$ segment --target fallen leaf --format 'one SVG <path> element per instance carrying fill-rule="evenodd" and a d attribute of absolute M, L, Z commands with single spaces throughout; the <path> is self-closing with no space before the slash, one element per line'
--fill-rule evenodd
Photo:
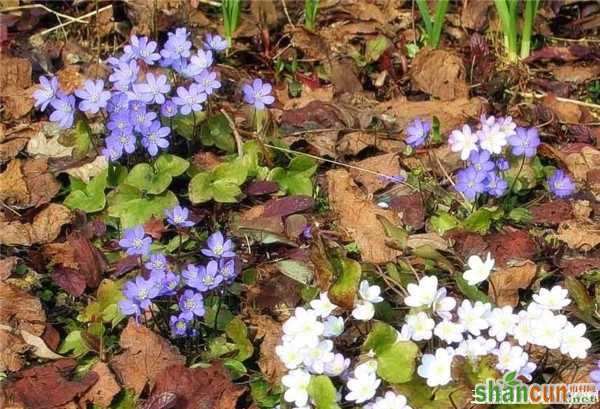
<path fill-rule="evenodd" d="M 338 141 L 336 150 L 337 149 L 338 154 L 345 155 L 357 155 L 367 148 L 374 147 L 380 151 L 387 153 L 395 153 L 403 151 L 406 146 L 404 141 L 383 137 L 377 133 L 358 131 L 343 135 Z"/>
<path fill-rule="evenodd" d="M 554 200 L 532 206 L 529 210 L 532 216 L 531 222 L 537 224 L 542 224 L 557 225 L 562 222 L 573 218 L 573 211 L 570 202 L 563 200 Z"/>
<path fill-rule="evenodd" d="M 28 141 L 26 138 L 15 138 L 7 141 L 1 144 L 0 145 L 0 165 L 12 159 L 27 145 Z"/>
<path fill-rule="evenodd" d="M 84 84 L 85 78 L 80 72 L 79 65 L 67 65 L 58 71 L 56 74 L 59 84 L 60 89 L 67 95 L 72 94 L 75 90 L 81 88 Z"/>
<path fill-rule="evenodd" d="M 558 61 L 563 62 L 592 59 L 597 58 L 600 53 L 596 48 L 584 45 L 574 44 L 568 47 L 552 46 L 546 46 L 532 52 L 529 57 L 523 60 L 524 63 L 531 64 L 540 61 Z"/>
<path fill-rule="evenodd" d="M 570 220 L 560 224 L 557 231 L 557 238 L 567 244 L 569 248 L 581 251 L 589 251 L 600 244 L 600 226 L 597 224 L 576 222 L 576 220 Z"/>
<path fill-rule="evenodd" d="M 583 66 L 567 65 L 561 65 L 556 67 L 552 68 L 552 73 L 556 79 L 560 81 L 567 82 L 581 83 L 597 78 L 600 74 L 600 66 L 596 65 Z"/>
<path fill-rule="evenodd" d="M 14 268 L 17 264 L 18 258 L 14 256 L 9 256 L 11 257 L 5 257 L 1 259 L 0 260 L 0 282 L 3 281 L 10 276 Z"/>
<path fill-rule="evenodd" d="M 600 269 L 600 257 L 590 257 L 586 258 L 582 258 L 562 259 L 561 260 L 559 265 L 565 275 L 574 277 L 578 277 L 591 270 L 596 269 Z"/>
<path fill-rule="evenodd" d="M 80 270 L 57 265 L 53 270 L 51 274 L 52 281 L 71 295 L 75 297 L 79 297 L 84 293 L 86 286 L 86 276 Z"/>
<path fill-rule="evenodd" d="M 71 222 L 71 213 L 69 209 L 59 204 L 52 203 L 37 214 L 34 218 L 31 224 L 28 223 L 0 221 L 0 244 L 13 246 L 20 245 L 28 246 L 34 244 L 42 244 L 54 241 L 58 236 L 63 225 Z"/>
<path fill-rule="evenodd" d="M 185 359 L 175 347 L 171 345 L 168 341 L 145 326 L 137 323 L 134 319 L 130 319 L 126 327 L 121 334 L 120 345 L 124 352 L 114 357 L 109 364 L 124 387 L 132 389 L 138 397 L 148 383 L 152 389 L 159 376 L 169 367 L 175 364 L 184 365 Z"/>
<path fill-rule="evenodd" d="M 298 294 L 300 287 L 298 282 L 282 274 L 262 278 L 255 285 L 247 286 L 247 297 L 248 303 L 252 305 L 259 311 L 268 312 L 272 314 L 281 311 L 288 311 L 296 306 L 300 298 Z"/>
<path fill-rule="evenodd" d="M 323 60 L 327 59 L 330 53 L 330 48 L 328 42 L 320 35 L 304 28 L 305 27 L 297 27 L 294 29 L 290 30 L 293 46 L 303 52 L 307 57 L 319 60 Z"/>
<path fill-rule="evenodd" d="M 569 172 L 577 182 L 586 182 L 588 172 L 599 169 L 600 167 L 600 150 L 596 149 L 592 146 L 586 145 L 578 152 L 564 154 L 562 158 L 566 165 Z"/>
<path fill-rule="evenodd" d="M 339 169 L 327 171 L 326 175 L 328 184 L 328 194 L 332 209 L 336 212 L 341 227 L 346 230 L 356 243 L 361 253 L 362 260 L 366 262 L 381 263 L 391 261 L 401 253 L 386 246 L 384 229 L 379 222 L 376 215 L 381 215 L 392 221 L 398 221 L 395 213 L 381 208 L 366 198 L 356 185 L 347 171 Z"/>
<path fill-rule="evenodd" d="M 424 49 L 419 52 L 414 59 L 409 71 L 413 87 L 445 101 L 468 98 L 469 94 L 469 88 L 466 82 L 466 70 L 463 62 L 462 57 L 450 51 L 441 49 Z"/>
<path fill-rule="evenodd" d="M 271 181 L 254 181 L 249 184 L 245 189 L 245 193 L 250 196 L 256 196 L 268 194 L 275 193 L 280 189 L 278 183 Z"/>
<path fill-rule="evenodd" d="M 321 129 L 339 129 L 353 126 L 356 119 L 339 107 L 332 103 L 313 100 L 303 107 L 295 109 L 285 110 L 282 113 L 280 119 L 281 128 L 285 134 L 302 130 Z"/>
<path fill-rule="evenodd" d="M 41 336 L 44 331 L 46 323 L 46 315 L 39 299 L 9 283 L 0 282 L 0 324 L 7 326 L 18 331 L 23 330 L 35 336 Z"/>
<path fill-rule="evenodd" d="M 256 329 L 255 341 L 260 340 L 260 349 L 258 365 L 262 373 L 271 385 L 277 385 L 280 383 L 282 376 L 286 374 L 287 370 L 275 352 L 275 347 L 280 344 L 283 333 L 281 325 L 270 317 L 266 315 L 257 315 L 251 314 L 249 320 L 249 324 Z"/>
<path fill-rule="evenodd" d="M 557 100 L 554 96 L 550 94 L 541 99 L 542 104 L 553 112 L 561 122 L 572 124 L 576 124 L 580 123 L 583 113 L 579 106 L 575 104 L 568 102 L 561 101 Z"/>
<path fill-rule="evenodd" d="M 0 176 L 0 199 L 12 206 L 19 208 L 27 208 L 42 205 L 49 202 L 58 192 L 60 188 L 60 184 L 48 171 L 47 163 L 45 159 L 38 159 L 22 161 L 19 159 L 15 159 L 10 162 L 5 171 Z"/>
<path fill-rule="evenodd" d="M 461 22 L 463 27 L 466 28 L 477 31 L 482 31 L 488 24 L 488 16 L 490 8 L 492 4 L 486 1 L 472 1 L 463 3 L 461 11 Z"/>
<path fill-rule="evenodd" d="M 358 77 L 354 62 L 351 58 L 335 59 L 331 63 L 331 67 L 330 80 L 334 87 L 336 95 L 347 94 L 353 95 L 354 94 L 363 91 L 362 84 Z"/>
<path fill-rule="evenodd" d="M 394 196 L 390 201 L 389 205 L 390 209 L 397 211 L 401 214 L 402 222 L 407 225 L 411 226 L 413 230 L 419 230 L 424 227 L 426 214 L 424 201 L 427 199 L 424 194 L 420 192 L 416 192 L 405 196 Z"/>
<path fill-rule="evenodd" d="M 28 348 L 27 344 L 17 335 L 5 330 L 0 329 L 0 372 L 15 372 L 21 369 L 24 364 L 24 360 L 21 355 L 26 352 Z"/>
<path fill-rule="evenodd" d="M 496 266 L 506 266 L 513 261 L 521 261 L 533 258 L 537 252 L 537 244 L 534 239 L 527 231 L 521 230 L 514 230 L 506 229 L 506 230 L 488 235 L 485 238 L 492 256 L 495 260 Z M 484 254 L 478 254 L 481 256 Z"/>
<path fill-rule="evenodd" d="M 175 407 L 179 409 L 235 409 L 238 398 L 246 391 L 244 387 L 233 384 L 221 363 L 214 362 L 209 368 L 188 368 L 180 364 L 171 365 L 158 374 L 155 386 L 152 391 L 151 397 L 167 392 L 174 393 L 177 397 Z"/>
<path fill-rule="evenodd" d="M 37 87 L 30 87 L 26 89 L 22 89 L 11 85 L 5 88 L 0 88 L 0 100 L 2 100 L 4 108 L 4 112 L 13 119 L 21 118 L 31 111 L 34 105 L 34 100 L 32 95 L 36 88 Z"/>
<path fill-rule="evenodd" d="M 491 274 L 488 295 L 493 298 L 495 303 L 498 307 L 502 307 L 508 305 L 515 307 L 518 303 L 519 299 L 518 291 L 529 286 L 536 275 L 537 267 L 534 262 L 527 260 L 522 264 L 517 266 L 498 269 Z"/>
<path fill-rule="evenodd" d="M 10 86 L 14 86 L 21 89 L 30 87 L 32 84 L 32 65 L 29 59 L 25 58 L 9 57 L 4 55 L 2 59 L 2 64 L 0 64 L 0 89 L 5 89 Z"/>
<path fill-rule="evenodd" d="M 60 144 L 58 136 L 47 138 L 44 132 L 39 132 L 31 138 L 27 144 L 27 152 L 32 156 L 45 156 L 55 158 L 68 157 L 72 155 L 73 147 L 67 147 Z"/>
<path fill-rule="evenodd" d="M 90 179 L 96 176 L 106 169 L 108 168 L 108 161 L 106 157 L 102 155 L 99 155 L 91 162 L 85 164 L 81 166 L 67 169 L 64 171 L 69 175 L 79 179 L 86 183 L 89 183 Z"/>
<path fill-rule="evenodd" d="M 333 86 L 321 86 L 314 89 L 303 83 L 301 95 L 295 98 L 290 98 L 286 95 L 290 92 L 287 87 L 283 90 L 279 92 L 275 91 L 278 95 L 278 101 L 283 101 L 283 110 L 288 110 L 301 108 L 313 101 L 332 102 L 333 98 L 334 90 Z M 280 95 L 284 93 L 285 91 L 285 95 Z"/>
<path fill-rule="evenodd" d="M 62 265 L 67 268 L 78 269 L 79 265 L 77 261 L 74 247 L 65 241 L 64 243 L 53 243 L 47 244 L 42 247 L 42 253 L 49 263 L 49 266 L 58 265 Z"/>
<path fill-rule="evenodd" d="M 68 403 L 82 394 L 98 381 L 98 375 L 92 370 L 79 379 L 73 378 L 77 365 L 77 361 L 73 359 L 62 359 L 51 363 L 25 370 L 17 374 L 16 380 L 9 382 L 6 387 L 7 395 L 24 405 L 28 409 L 42 409 L 55 408 Z"/>
<path fill-rule="evenodd" d="M 21 160 L 15 159 L 10 162 L 4 172 L 0 174 L 0 200 L 11 206 L 24 205 L 29 201 L 29 192 L 26 185 L 24 176 L 21 169 Z"/>
<path fill-rule="evenodd" d="M 420 234 L 413 234 L 407 237 L 406 246 L 413 249 L 417 249 L 421 247 L 426 246 L 436 250 L 447 251 L 448 249 L 448 243 L 446 240 L 436 233 L 424 233 Z"/>
<path fill-rule="evenodd" d="M 398 155 L 395 153 L 388 153 L 388 154 L 372 156 L 364 160 L 352 163 L 355 166 L 383 174 L 391 177 L 400 176 L 404 176 L 399 164 Z M 366 189 L 367 193 L 371 195 L 377 191 L 386 187 L 392 182 L 387 178 L 377 175 L 352 169 L 351 168 L 350 173 L 355 180 Z"/>
<path fill-rule="evenodd" d="M 114 397 L 121 389 L 109 367 L 106 363 L 99 361 L 91 367 L 91 371 L 97 373 L 99 378 L 97 382 L 81 397 L 80 402 L 84 402 L 91 403 L 97 406 L 108 408 L 110 405 Z"/>
<path fill-rule="evenodd" d="M 271 199 L 264 204 L 263 217 L 281 216 L 283 217 L 292 214 L 306 211 L 310 209 L 314 206 L 314 200 L 311 196 L 297 195 L 289 196 L 279 199 Z"/>

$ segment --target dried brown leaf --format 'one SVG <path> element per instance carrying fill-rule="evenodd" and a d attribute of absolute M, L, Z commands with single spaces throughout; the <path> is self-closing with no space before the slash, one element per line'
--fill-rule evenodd
<path fill-rule="evenodd" d="M 398 155 L 395 153 L 390 153 L 386 154 L 373 156 L 358 162 L 352 163 L 356 166 L 383 174 L 392 177 L 401 175 L 402 171 L 399 164 Z M 368 194 L 372 194 L 379 190 L 388 186 L 391 182 L 389 179 L 373 174 L 351 169 L 350 172 L 352 176 L 358 183 L 364 187 Z"/>
<path fill-rule="evenodd" d="M 91 370 L 96 373 L 97 373 L 99 378 L 97 383 L 92 386 L 80 399 L 81 402 L 87 402 L 102 407 L 109 407 L 114 397 L 121 389 L 119 385 L 116 381 L 114 375 L 106 363 L 100 361 L 92 366 Z"/>
<path fill-rule="evenodd" d="M 445 101 L 468 98 L 469 94 L 469 89 L 465 79 L 466 77 L 466 70 L 462 58 L 458 55 L 448 50 L 436 49 L 433 50 L 427 49 L 419 52 L 415 58 L 410 69 L 410 74 L 413 87 L 441 99 Z"/>
<path fill-rule="evenodd" d="M 34 244 L 42 244 L 54 241 L 58 236 L 63 225 L 71 222 L 71 213 L 69 209 L 62 205 L 52 203 L 37 214 L 34 218 L 32 224 L 16 221 L 12 222 L 0 221 L 0 244 L 9 245 L 21 245 L 28 246 Z"/>
<path fill-rule="evenodd" d="M 581 251 L 589 251 L 600 243 L 600 227 L 598 224 L 590 223 L 583 223 L 575 220 L 571 220 L 562 223 L 559 225 L 556 237 L 567 244 L 569 248 Z"/>
<path fill-rule="evenodd" d="M 536 275 L 537 267 L 534 262 L 528 260 L 521 265 L 499 269 L 493 272 L 490 277 L 490 284 L 488 292 L 489 296 L 493 298 L 497 306 L 502 307 L 508 305 L 515 307 L 518 303 L 519 299 L 518 291 L 529 286 Z"/>
<path fill-rule="evenodd" d="M 281 382 L 281 377 L 287 373 L 287 370 L 275 352 L 276 346 L 280 344 L 283 333 L 281 325 L 270 317 L 266 315 L 251 315 L 249 319 L 249 323 L 252 327 L 256 327 L 256 331 L 255 340 L 261 340 L 260 349 L 260 353 L 258 363 L 261 372 L 271 385 L 277 385 Z"/>
<path fill-rule="evenodd" d="M 15 330 L 23 330 L 33 335 L 38 336 L 42 335 L 44 331 L 46 322 L 46 315 L 39 299 L 13 285 L 8 283 L 0 282 L 0 323 L 9 327 Z"/>

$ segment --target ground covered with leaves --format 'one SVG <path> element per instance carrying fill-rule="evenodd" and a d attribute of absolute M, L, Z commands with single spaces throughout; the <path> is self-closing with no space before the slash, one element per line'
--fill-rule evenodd
<path fill-rule="evenodd" d="M 131 0 L 127 2 L 41 2 L 0 0 L 0 406 L 4 408 L 221 409 L 472 408 L 473 388 L 487 379 L 504 379 L 504 383 L 596 383 L 600 388 L 600 314 L 600 6 L 594 1 L 541 1 L 532 21 L 532 40 L 520 57 L 510 55 L 500 1 L 439 1 L 448 8 L 438 29 L 420 1 L 213 1 Z"/>

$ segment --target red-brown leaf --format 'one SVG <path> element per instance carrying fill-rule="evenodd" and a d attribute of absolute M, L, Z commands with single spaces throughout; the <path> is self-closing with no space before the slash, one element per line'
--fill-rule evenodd
<path fill-rule="evenodd" d="M 309 196 L 298 195 L 294 196 L 290 196 L 280 199 L 272 199 L 265 203 L 262 217 L 279 216 L 286 216 L 291 214 L 305 211 L 311 209 L 314 204 L 314 200 Z"/>

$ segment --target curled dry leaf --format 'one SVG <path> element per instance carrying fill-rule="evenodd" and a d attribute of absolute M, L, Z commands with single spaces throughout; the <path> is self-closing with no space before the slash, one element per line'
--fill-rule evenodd
<path fill-rule="evenodd" d="M 512 261 L 522 261 L 533 258 L 537 252 L 537 244 L 533 237 L 526 231 L 522 230 L 507 230 L 487 235 L 485 238 L 492 256 L 497 266 L 507 266 Z"/>
<path fill-rule="evenodd" d="M 121 389 L 119 385 L 116 381 L 114 375 L 106 363 L 100 361 L 92 366 L 91 371 L 97 373 L 99 378 L 97 382 L 81 397 L 80 401 L 94 404 L 94 405 L 102 407 L 109 407 L 114 397 Z"/>
<path fill-rule="evenodd" d="M 466 77 L 466 70 L 462 58 L 458 55 L 447 50 L 437 49 L 426 49 L 419 52 L 415 58 L 410 69 L 411 80 L 413 87 L 417 89 L 432 95 L 445 101 L 468 98 L 469 94 L 469 89 L 465 79 Z"/>
<path fill-rule="evenodd" d="M 98 155 L 93 161 L 77 167 L 66 169 L 65 172 L 71 176 L 80 179 L 85 183 L 89 183 L 90 179 L 98 175 L 104 170 L 108 168 L 108 159 L 102 155 Z"/>
<path fill-rule="evenodd" d="M 12 159 L 27 145 L 28 141 L 26 138 L 15 138 L 7 141 L 1 144 L 0 145 L 0 165 Z"/>
<path fill-rule="evenodd" d="M 43 205 L 49 202 L 57 194 L 60 189 L 60 184 L 51 173 L 49 173 L 46 159 L 41 158 L 23 161 L 19 159 L 15 159 L 11 161 L 4 172 L 0 174 L 0 200 L 2 200 L 7 204 L 19 208 L 26 208 Z"/>
<path fill-rule="evenodd" d="M 98 381 L 98 375 L 92 370 L 78 380 L 73 377 L 78 362 L 73 359 L 62 359 L 51 363 L 22 371 L 14 381 L 8 383 L 6 390 L 9 399 L 20 403 L 28 409 L 42 409 L 55 408 L 69 403 L 86 391 Z"/>
<path fill-rule="evenodd" d="M 23 330 L 33 335 L 38 336 L 42 335 L 45 329 L 46 315 L 39 299 L 22 290 L 11 284 L 0 282 L 0 324 L 10 327 L 15 330 Z"/>
<path fill-rule="evenodd" d="M 498 269 L 491 274 L 490 280 L 490 284 L 488 292 L 489 296 L 493 298 L 496 305 L 500 307 L 508 305 L 515 307 L 519 300 L 518 291 L 529 286 L 536 275 L 537 267 L 534 262 L 527 260 L 522 264 L 517 266 Z"/>
<path fill-rule="evenodd" d="M 110 366 L 118 377 L 124 387 L 133 389 L 135 395 L 139 396 L 147 384 L 153 387 L 159 375 L 164 376 L 164 370 L 173 365 L 181 365 L 185 364 L 185 359 L 174 346 L 146 326 L 136 323 L 134 319 L 130 319 L 120 338 L 120 346 L 124 349 L 123 353 L 114 357 L 110 362 Z"/>
<path fill-rule="evenodd" d="M 0 372 L 15 372 L 21 369 L 24 364 L 21 354 L 25 353 L 28 347 L 21 337 L 9 331 L 0 328 Z"/>
<path fill-rule="evenodd" d="M 356 166 L 383 174 L 391 177 L 401 175 L 402 171 L 399 164 L 398 155 L 395 153 L 388 153 L 388 154 L 373 156 L 353 164 Z M 372 194 L 379 190 L 388 186 L 391 182 L 390 180 L 380 176 L 369 173 L 363 172 L 353 169 L 349 170 L 356 182 L 357 182 L 365 188 L 368 194 Z"/>
<path fill-rule="evenodd" d="M 572 124 L 578 124 L 581 120 L 583 113 L 579 106 L 569 102 L 560 101 L 556 99 L 553 95 L 547 95 L 541 100 L 544 106 L 550 108 L 561 122 Z"/>
<path fill-rule="evenodd" d="M 584 145 L 584 147 L 578 152 L 569 153 L 563 156 L 563 159 L 569 171 L 573 176 L 577 182 L 583 182 L 586 180 L 588 172 L 599 169 L 600 167 L 600 150 L 588 145 Z"/>
<path fill-rule="evenodd" d="M 11 257 L 5 257 L 1 259 L 0 260 L 0 282 L 3 281 L 10 276 L 14 268 L 17 264 L 18 258 L 14 256 L 9 256 Z"/>
<path fill-rule="evenodd" d="M 266 315 L 251 315 L 249 321 L 250 325 L 256 328 L 255 340 L 262 340 L 260 347 L 260 355 L 258 361 L 258 365 L 262 373 L 270 384 L 275 385 L 279 384 L 282 376 L 286 374 L 287 370 L 275 352 L 275 347 L 280 344 L 283 333 L 281 324 Z"/>
<path fill-rule="evenodd" d="M 596 65 L 583 66 L 567 65 L 563 65 L 552 68 L 552 73 L 557 80 L 565 82 L 571 82 L 580 83 L 597 78 L 600 74 L 600 66 L 596 64 Z"/>
<path fill-rule="evenodd" d="M 356 243 L 361 253 L 362 261 L 377 263 L 389 262 L 401 253 L 386 246 L 384 229 L 377 219 L 378 214 L 383 216 L 395 223 L 399 221 L 395 213 L 381 208 L 366 198 L 352 179 L 349 173 L 344 169 L 331 170 L 326 173 L 328 185 L 328 195 L 332 208 L 337 214 L 341 227 L 346 230 Z"/>
<path fill-rule="evenodd" d="M 573 211 L 570 202 L 563 200 L 554 200 L 533 206 L 529 210 L 532 216 L 532 223 L 539 224 L 557 225 L 562 222 L 573 218 Z"/>
<path fill-rule="evenodd" d="M 68 224 L 71 220 L 71 213 L 69 209 L 62 205 L 52 203 L 47 207 L 40 211 L 34 218 L 32 224 L 16 221 L 12 222 L 0 221 L 0 244 L 13 246 L 18 245 L 29 246 L 33 244 L 42 244 L 54 241 L 58 236 L 63 225 Z"/>
<path fill-rule="evenodd" d="M 31 138 L 27 144 L 27 152 L 33 156 L 45 156 L 55 158 L 70 157 L 74 148 L 61 145 L 58 136 L 47 138 L 43 132 L 39 132 Z"/>
<path fill-rule="evenodd" d="M 221 363 L 214 363 L 208 368 L 187 368 L 181 363 L 164 368 L 157 376 L 156 384 L 152 391 L 151 400 L 154 396 L 166 393 L 174 393 L 177 398 L 174 408 L 183 409 L 196 409 L 200 408 L 221 409 L 235 409 L 239 397 L 245 392 L 245 388 L 232 383 Z"/>
<path fill-rule="evenodd" d="M 562 223 L 559 225 L 556 237 L 567 244 L 569 248 L 581 251 L 589 251 L 600 243 L 600 226 L 597 224 L 579 222 L 575 220 L 571 220 Z"/>

